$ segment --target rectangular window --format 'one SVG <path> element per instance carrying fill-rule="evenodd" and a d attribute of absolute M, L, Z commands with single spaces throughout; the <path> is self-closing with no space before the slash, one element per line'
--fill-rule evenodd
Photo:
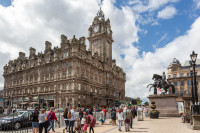
<path fill-rule="evenodd" d="M 109 80 L 107 80 L 107 85 L 109 85 Z"/>
<path fill-rule="evenodd" d="M 180 77 L 183 77 L 184 75 L 184 73 L 180 73 Z"/>
<path fill-rule="evenodd" d="M 181 89 L 181 94 L 184 94 L 184 89 Z"/>
<path fill-rule="evenodd" d="M 63 71 L 63 77 L 66 77 L 66 71 Z"/>
<path fill-rule="evenodd" d="M 107 78 L 109 78 L 109 74 L 107 72 Z"/>
<path fill-rule="evenodd" d="M 173 71 L 176 71 L 177 70 L 176 67 L 173 67 Z"/>
<path fill-rule="evenodd" d="M 177 86 L 177 81 L 174 81 L 174 86 Z"/>
<path fill-rule="evenodd" d="M 190 94 L 190 89 L 188 87 L 188 94 Z"/>
<path fill-rule="evenodd" d="M 64 69 L 65 68 L 67 67 L 67 63 L 65 61 L 63 64 Z"/>
<path fill-rule="evenodd" d="M 191 81 L 189 80 L 188 79 L 187 85 L 189 86 Z"/>
<path fill-rule="evenodd" d="M 187 74 L 188 78 L 190 75 L 188 72 Z"/>
<path fill-rule="evenodd" d="M 175 94 L 178 94 L 178 92 L 179 91 L 175 90 Z"/>
<path fill-rule="evenodd" d="M 69 76 L 71 76 L 72 72 L 72 70 L 69 70 Z"/>
<path fill-rule="evenodd" d="M 81 89 L 81 84 L 79 82 L 78 87 L 79 92 Z"/>
<path fill-rule="evenodd" d="M 184 86 L 184 81 L 181 81 L 181 86 Z"/>
<path fill-rule="evenodd" d="M 177 76 L 177 74 L 174 74 L 173 77 L 176 78 Z"/>
<path fill-rule="evenodd" d="M 70 66 L 72 66 L 72 62 L 70 60 L 69 65 Z"/>

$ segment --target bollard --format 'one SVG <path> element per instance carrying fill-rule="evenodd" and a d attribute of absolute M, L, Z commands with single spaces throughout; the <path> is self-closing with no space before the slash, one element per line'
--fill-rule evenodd
<path fill-rule="evenodd" d="M 60 121 L 61 123 L 60 118 L 60 110 L 59 113 L 59 123 L 58 124 L 60 129 Z"/>

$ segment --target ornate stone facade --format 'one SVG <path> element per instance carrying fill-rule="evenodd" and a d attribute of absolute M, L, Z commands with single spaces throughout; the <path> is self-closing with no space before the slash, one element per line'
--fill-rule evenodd
<path fill-rule="evenodd" d="M 185 61 L 185 62 L 182 66 L 181 63 L 175 57 L 170 65 L 169 64 L 168 71 L 168 79 L 170 76 L 170 80 L 173 85 L 174 83 L 175 88 L 175 92 L 179 97 L 177 98 L 177 102 L 181 102 L 184 101 L 184 97 L 191 97 L 191 79 L 189 67 L 190 66 L 189 61 Z M 197 82 L 199 82 L 200 83 L 200 59 L 197 59 L 196 64 L 196 70 Z M 200 90 L 198 90 L 199 99 L 200 101 Z M 197 88 L 199 88 L 200 84 L 198 84 L 197 83 Z"/>
<path fill-rule="evenodd" d="M 23 104 L 38 102 L 43 101 L 49 107 L 64 107 L 68 104 L 78 106 L 79 103 L 81 106 L 88 105 L 107 105 L 112 104 L 116 100 L 124 100 L 125 96 L 125 89 L 126 75 L 123 70 L 123 69 L 116 65 L 116 61 L 112 59 L 112 32 L 109 19 L 105 20 L 103 13 L 100 8 L 92 24 L 88 29 L 89 33 L 89 49 L 86 51 L 85 37 L 80 37 L 78 40 L 75 36 L 71 39 L 68 39 L 66 35 L 61 35 L 61 40 L 60 47 L 54 47 L 52 50 L 52 44 L 46 40 L 45 45 L 45 52 L 36 54 L 36 49 L 30 47 L 30 52 L 29 57 L 26 57 L 24 52 L 19 52 L 19 57 L 14 60 L 10 60 L 4 67 L 4 73 L 3 75 L 5 80 L 4 85 L 4 97 L 5 101 L 13 100 L 14 107 Z"/>

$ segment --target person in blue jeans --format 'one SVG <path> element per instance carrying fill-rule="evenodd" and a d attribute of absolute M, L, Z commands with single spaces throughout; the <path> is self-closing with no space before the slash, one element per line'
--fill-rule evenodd
<path fill-rule="evenodd" d="M 59 125 L 59 121 L 58 121 L 54 111 L 54 109 L 52 106 L 50 113 L 49 111 L 48 117 L 50 117 L 51 118 L 50 123 L 50 127 L 49 125 L 48 130 L 49 132 L 51 128 L 53 132 L 55 132 L 54 127 L 54 123 L 55 119 L 56 121 Z"/>
<path fill-rule="evenodd" d="M 75 113 L 76 107 L 75 107 L 69 111 L 68 114 L 72 114 L 71 115 L 71 118 L 67 118 L 69 119 L 69 133 L 73 133 L 73 129 L 75 120 Z M 70 115 L 68 115 L 68 116 L 69 116 Z"/>

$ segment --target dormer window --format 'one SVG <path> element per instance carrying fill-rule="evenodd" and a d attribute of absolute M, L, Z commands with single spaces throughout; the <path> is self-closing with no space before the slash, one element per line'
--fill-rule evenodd
<path fill-rule="evenodd" d="M 177 69 L 177 67 L 173 67 L 173 71 L 176 71 Z"/>

